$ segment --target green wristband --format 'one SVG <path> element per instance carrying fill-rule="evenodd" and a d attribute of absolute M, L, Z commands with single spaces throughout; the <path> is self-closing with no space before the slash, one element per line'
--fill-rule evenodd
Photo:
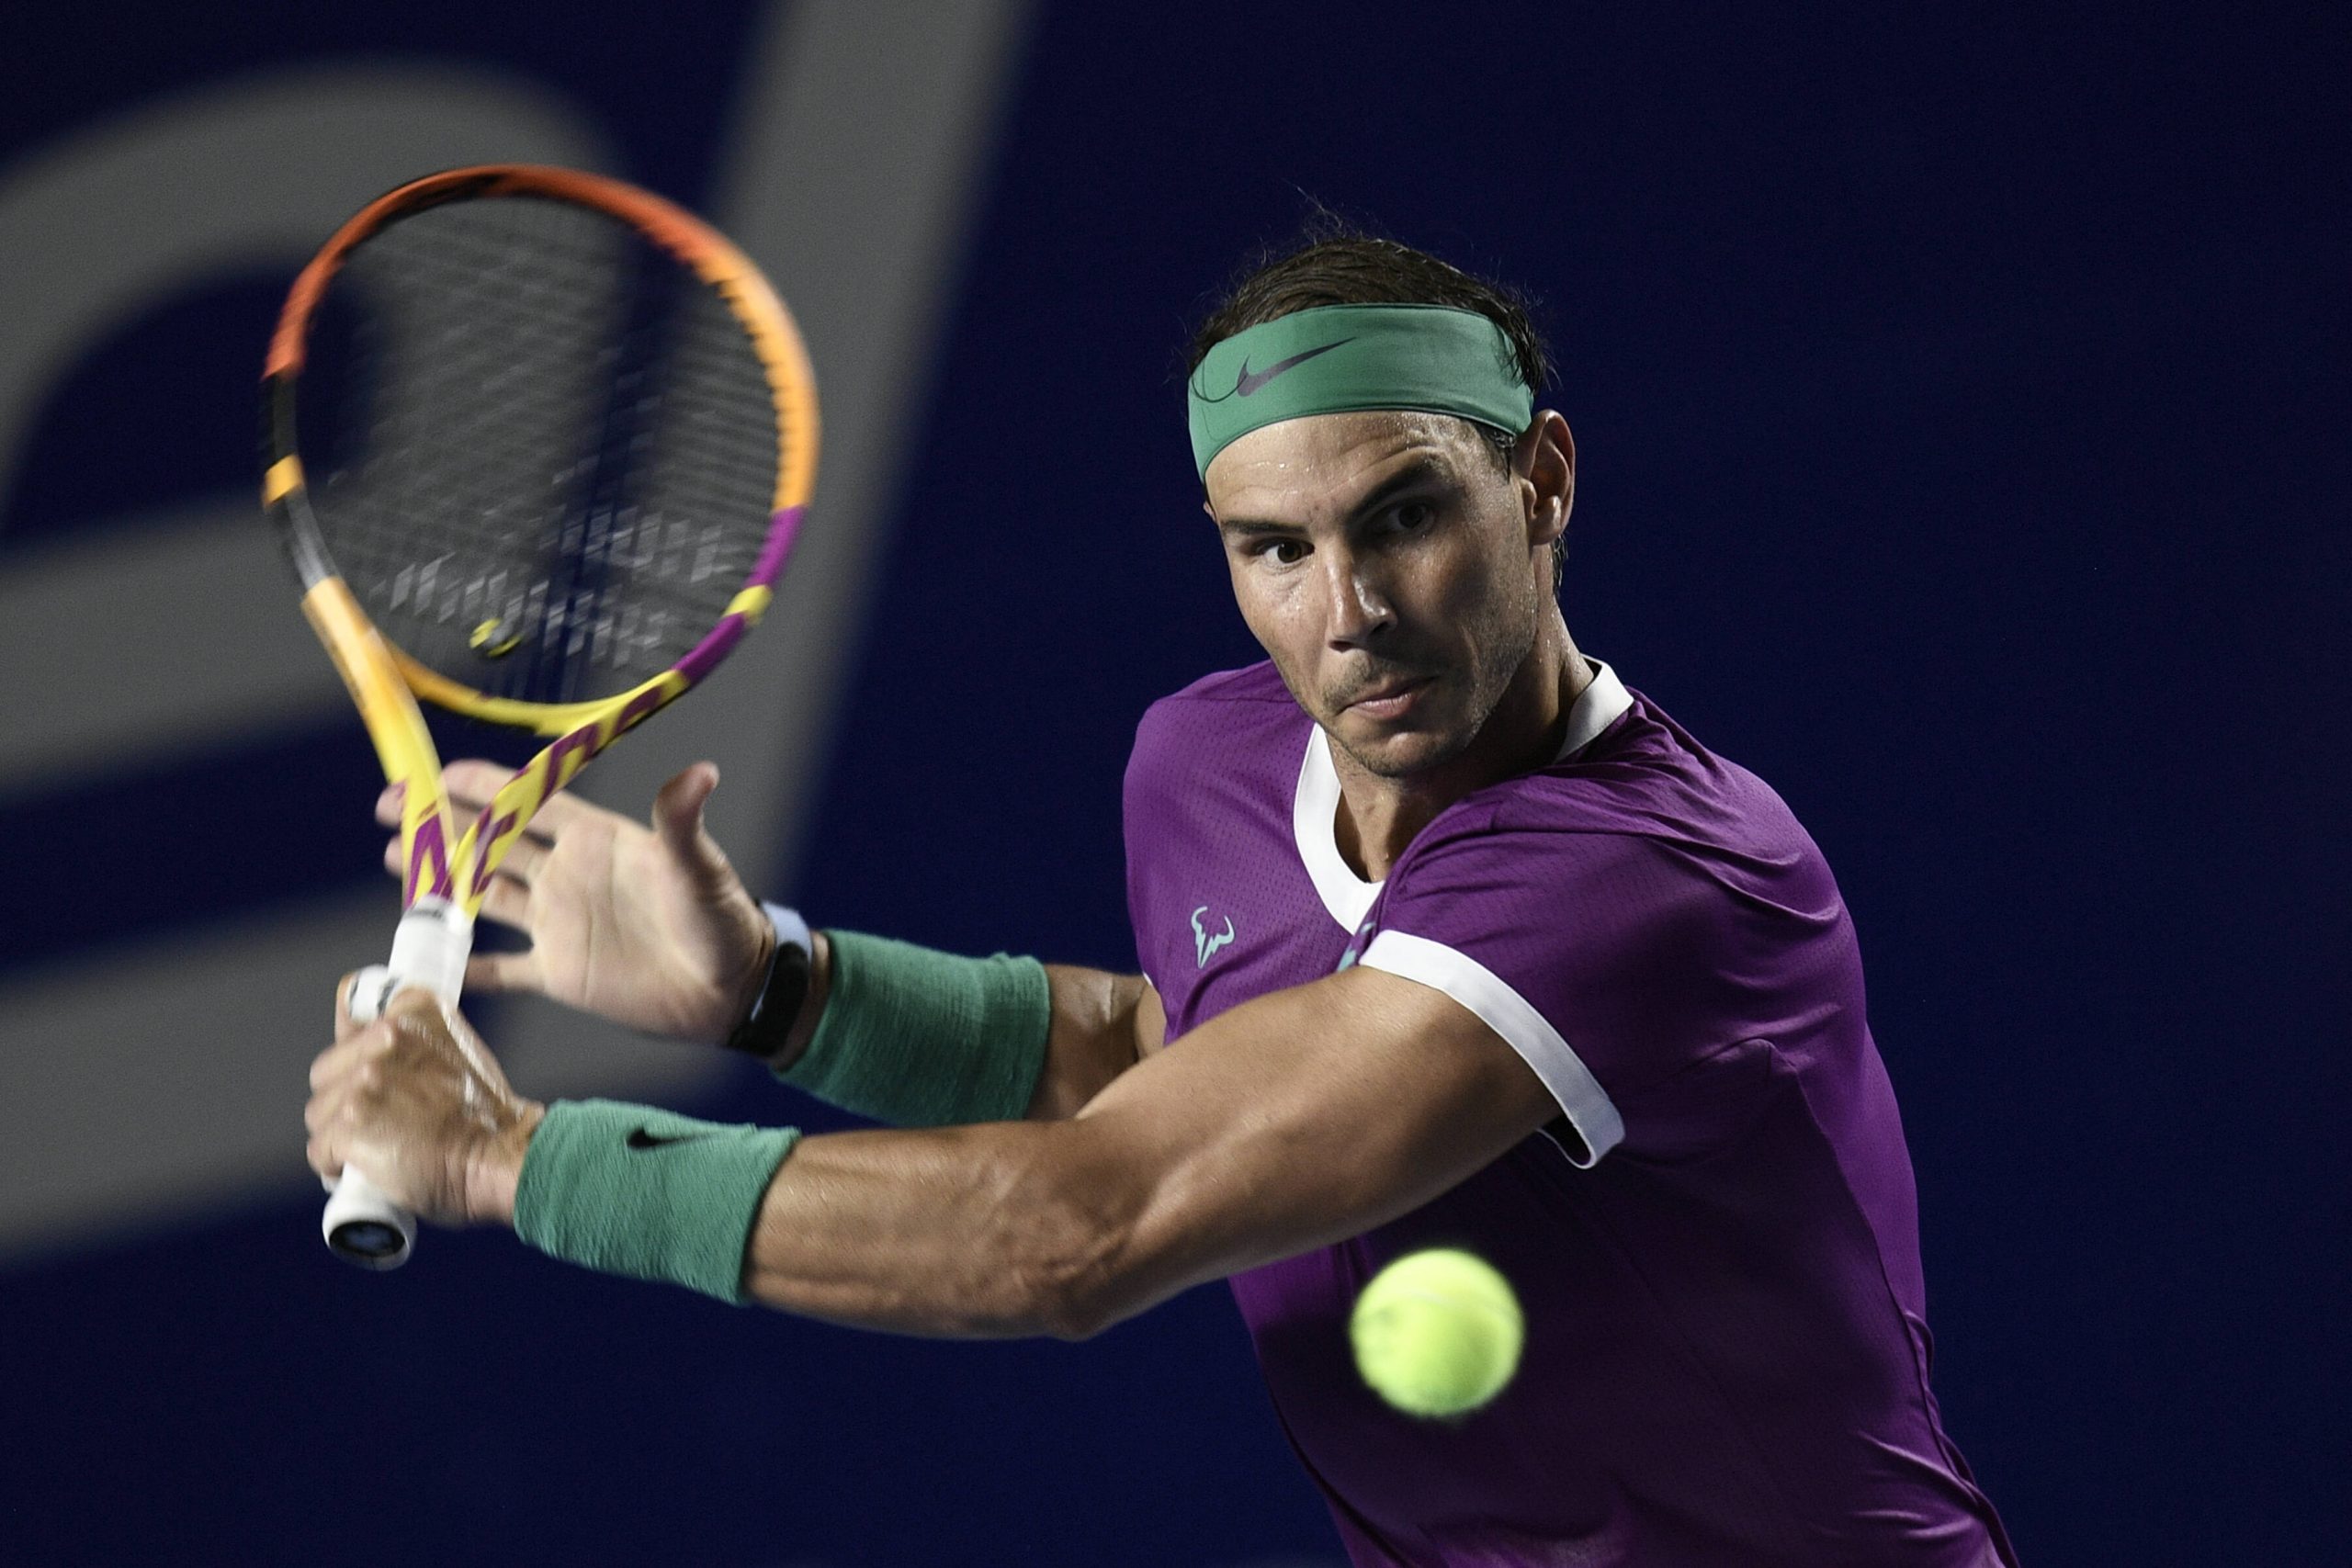
<path fill-rule="evenodd" d="M 710 1123 L 650 1108 L 601 1100 L 551 1104 L 530 1141 L 516 1190 L 513 1225 L 523 1241 L 550 1255 L 589 1268 L 639 1279 L 671 1281 L 730 1303 L 745 1301 L 741 1280 L 745 1249 L 765 1190 L 799 1134 L 796 1129 Z"/>
<path fill-rule="evenodd" d="M 1043 1069 L 1051 1019 L 1050 986 L 1042 964 L 1026 957 L 967 958 L 861 933 L 830 931 L 831 987 L 816 1033 L 801 1057 L 779 1076 L 786 1082 L 845 1110 L 899 1126 L 937 1126 L 1019 1119 L 1025 1113 Z"/>

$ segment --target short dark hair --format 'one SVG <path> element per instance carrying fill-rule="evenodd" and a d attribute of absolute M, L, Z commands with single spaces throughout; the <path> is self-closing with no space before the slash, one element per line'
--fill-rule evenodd
<path fill-rule="evenodd" d="M 1254 255 L 1193 336 L 1186 369 L 1189 376 L 1219 341 L 1297 310 L 1332 305 L 1411 304 L 1442 306 L 1474 311 L 1494 321 L 1510 344 L 1517 367 L 1531 392 L 1540 394 L 1551 380 L 1550 358 L 1532 319 L 1532 300 L 1508 286 L 1464 272 L 1433 255 L 1355 227 L 1327 212 L 1318 212 L 1292 248 L 1279 254 L 1270 247 Z"/>
<path fill-rule="evenodd" d="M 1318 206 L 1297 240 L 1285 249 L 1264 246 L 1250 258 L 1193 335 L 1186 362 L 1187 380 L 1217 344 L 1247 329 L 1303 310 L 1333 305 L 1408 304 L 1442 306 L 1473 311 L 1492 321 L 1509 342 L 1519 372 L 1531 391 L 1540 396 L 1553 378 L 1549 354 L 1532 319 L 1535 301 L 1515 288 L 1463 271 L 1434 255 L 1367 231 Z M 1507 466 L 1520 434 L 1473 423 L 1487 445 Z M 1565 567 L 1566 535 L 1554 547 L 1555 589 Z"/>

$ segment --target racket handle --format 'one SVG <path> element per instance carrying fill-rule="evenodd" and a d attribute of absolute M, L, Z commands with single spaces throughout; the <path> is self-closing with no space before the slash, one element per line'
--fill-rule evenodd
<path fill-rule="evenodd" d="M 379 1271 L 396 1269 L 406 1262 L 413 1252 L 417 1230 L 414 1217 L 392 1202 L 362 1173 L 346 1168 L 324 1205 L 322 1228 L 328 1246 L 338 1258 L 363 1269 Z"/>
<path fill-rule="evenodd" d="M 429 896 L 420 899 L 402 916 L 387 965 L 369 965 L 356 976 L 347 1006 L 353 1019 L 366 1023 L 380 1016 L 397 992 L 412 987 L 426 988 L 447 1004 L 455 1004 L 460 992 L 471 939 L 471 919 L 447 900 Z M 347 1167 L 325 1205 L 321 1229 L 328 1246 L 337 1256 L 358 1267 L 379 1271 L 398 1268 L 409 1259 L 417 1235 L 414 1217 L 392 1202 L 360 1171 Z"/>

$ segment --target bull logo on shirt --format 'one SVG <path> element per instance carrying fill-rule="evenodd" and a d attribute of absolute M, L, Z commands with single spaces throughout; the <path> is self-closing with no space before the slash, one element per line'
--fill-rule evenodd
<path fill-rule="evenodd" d="M 1208 912 L 1209 906 L 1204 905 L 1193 910 L 1191 918 L 1192 928 L 1194 933 L 1198 967 L 1204 968 L 1210 958 L 1234 940 L 1236 932 L 1230 917 L 1225 917 L 1223 932 L 1211 932 L 1203 924 L 1203 916 Z"/>

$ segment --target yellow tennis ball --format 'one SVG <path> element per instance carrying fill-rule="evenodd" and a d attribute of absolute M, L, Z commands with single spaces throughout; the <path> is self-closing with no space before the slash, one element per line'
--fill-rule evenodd
<path fill-rule="evenodd" d="M 1392 1405 L 1413 1416 L 1459 1416 L 1485 1404 L 1501 1392 L 1516 1371 L 1525 1337 L 1522 1312 L 1508 1280 L 1484 1259 L 1456 1249 L 1431 1249 L 1403 1257 L 1381 1271 L 1360 1293 L 1351 1318 L 1351 1336 L 1359 1370 L 1368 1384 Z"/>

